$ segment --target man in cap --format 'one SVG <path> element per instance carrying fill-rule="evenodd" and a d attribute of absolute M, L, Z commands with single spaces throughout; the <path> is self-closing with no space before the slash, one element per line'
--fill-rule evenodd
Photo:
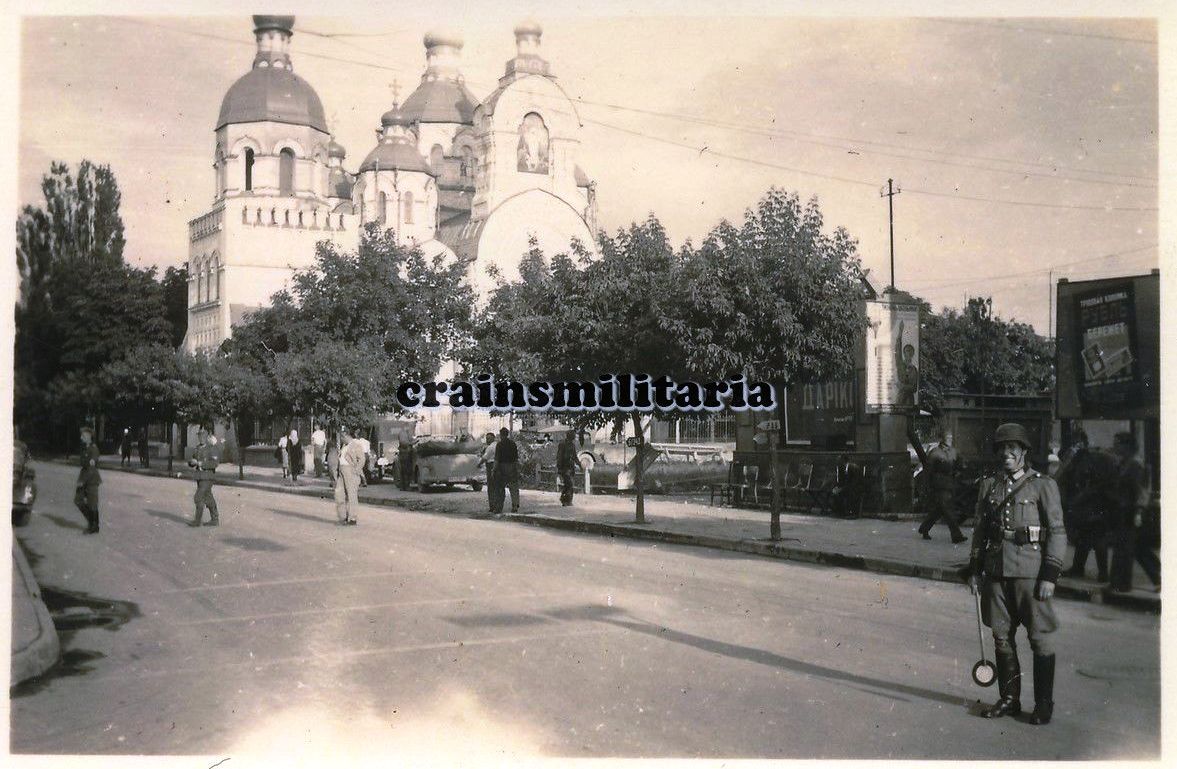
<path fill-rule="evenodd" d="M 924 539 L 931 539 L 930 531 L 938 520 L 943 517 L 949 527 L 953 544 L 963 543 L 967 538 L 960 530 L 955 508 L 955 496 L 956 480 L 959 469 L 959 455 L 953 446 L 954 438 L 952 431 L 946 428 L 941 430 L 939 444 L 927 453 L 924 465 L 927 476 L 928 489 L 932 499 L 930 512 L 920 526 L 919 531 Z"/>
<path fill-rule="evenodd" d="M 93 432 L 90 427 L 85 426 L 80 429 L 81 448 L 80 453 L 80 472 L 76 485 L 74 502 L 86 519 L 88 524 L 83 534 L 97 534 L 99 530 L 99 488 L 101 480 L 98 468 L 99 452 L 93 441 Z"/>
<path fill-rule="evenodd" d="M 207 505 L 209 512 L 209 521 L 204 525 L 219 526 L 219 513 L 212 489 L 216 467 L 219 462 L 219 458 L 209 440 L 209 434 L 202 426 L 197 432 L 197 445 L 188 463 L 194 470 L 194 478 L 196 482 L 196 491 L 194 495 L 195 512 L 193 520 L 188 525 L 192 527 L 200 527 L 204 509 Z"/>
<path fill-rule="evenodd" d="M 982 591 L 982 618 L 994 635 L 1000 700 L 981 714 L 988 719 L 1020 713 L 1021 672 L 1015 642 L 1017 626 L 1024 625 L 1032 649 L 1035 708 L 1028 721 L 1032 724 L 1048 724 L 1052 717 L 1055 664 L 1054 632 L 1059 625 L 1051 601 L 1066 550 L 1066 537 L 1058 488 L 1054 480 L 1029 468 L 1026 459 L 1031 445 L 1027 431 L 1017 423 L 999 425 L 994 436 L 994 447 L 1002 466 L 996 476 L 982 480 L 976 507 L 976 523 L 971 551 L 969 584 L 974 593 Z"/>

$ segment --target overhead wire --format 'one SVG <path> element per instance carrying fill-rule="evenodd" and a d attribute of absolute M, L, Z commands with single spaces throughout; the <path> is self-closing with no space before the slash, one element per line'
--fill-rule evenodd
<path fill-rule="evenodd" d="M 808 170 L 726 152 L 705 146 L 701 147 L 600 121 L 586 118 L 585 121 L 605 128 L 651 140 L 693 150 L 701 154 L 706 153 L 727 159 L 823 179 L 862 186 L 877 188 L 877 182 Z M 906 187 L 904 193 L 975 202 L 1065 210 L 1117 212 L 1143 212 L 1156 211 L 1157 207 L 1144 207 L 1083 205 L 1041 202 L 976 196 Z M 250 45 L 247 41 L 209 33 L 183 29 L 124 17 L 121 21 L 164 29 L 175 33 L 186 34 L 241 45 Z M 405 74 L 403 69 L 359 60 L 301 51 L 299 55 Z M 642 112 L 641 108 L 631 108 L 615 105 L 579 100 L 583 103 Z M 664 113 L 680 120 L 683 116 L 672 113 Z M 328 39 L 334 39 L 329 36 L 320 34 Z M 918 161 L 930 160 L 911 158 Z"/>

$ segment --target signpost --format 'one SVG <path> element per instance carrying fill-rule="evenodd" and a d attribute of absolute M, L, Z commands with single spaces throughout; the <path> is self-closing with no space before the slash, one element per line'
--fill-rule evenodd
<path fill-rule="evenodd" d="M 779 433 L 781 425 L 779 420 L 764 420 L 757 425 L 757 430 L 768 433 L 770 460 L 770 468 L 772 488 L 770 526 L 770 540 L 777 541 L 781 540 L 780 519 L 780 483 L 778 477 L 777 447 Z"/>

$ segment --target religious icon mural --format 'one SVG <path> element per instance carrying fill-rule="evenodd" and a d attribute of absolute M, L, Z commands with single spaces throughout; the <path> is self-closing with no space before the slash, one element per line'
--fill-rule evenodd
<path fill-rule="evenodd" d="M 517 169 L 521 172 L 543 174 L 549 173 L 549 132 L 541 116 L 534 112 L 526 115 L 521 123 L 519 133 L 520 137 L 517 150 L 518 160 Z"/>

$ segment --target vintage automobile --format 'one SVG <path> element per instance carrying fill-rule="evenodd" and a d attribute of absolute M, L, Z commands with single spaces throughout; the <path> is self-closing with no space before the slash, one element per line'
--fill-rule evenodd
<path fill-rule="evenodd" d="M 12 497 L 12 525 L 17 526 L 24 526 L 29 523 L 37 492 L 35 480 L 35 471 L 31 464 L 31 457 L 26 445 L 21 440 L 14 440 L 14 455 Z"/>
<path fill-rule="evenodd" d="M 433 485 L 442 485 L 449 487 L 459 484 L 468 484 L 475 492 L 482 491 L 484 472 L 478 465 L 483 445 L 473 440 L 460 441 L 451 436 L 420 436 L 414 440 L 411 451 L 412 482 L 418 491 L 425 492 Z"/>

